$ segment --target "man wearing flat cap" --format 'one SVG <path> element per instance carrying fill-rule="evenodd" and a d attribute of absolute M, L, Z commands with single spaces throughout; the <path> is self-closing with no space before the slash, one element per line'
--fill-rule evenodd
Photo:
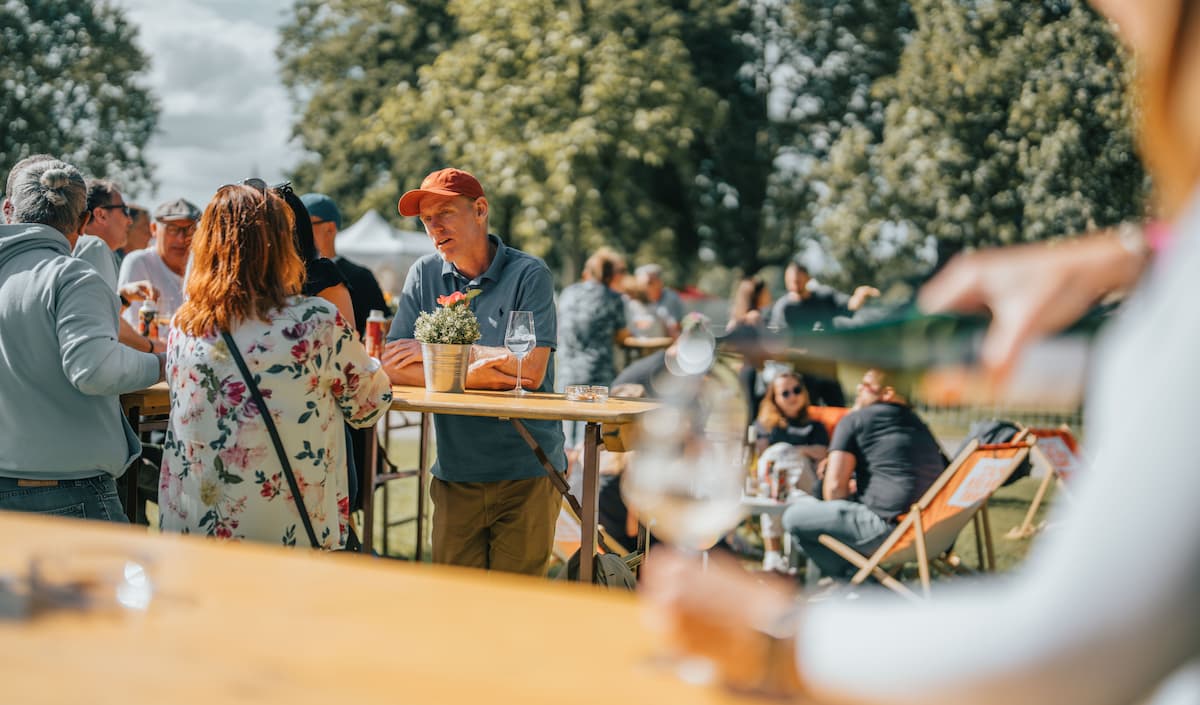
<path fill-rule="evenodd" d="M 532 311 L 537 342 L 522 364 L 522 387 L 544 392 L 553 390 L 553 369 L 549 362 L 558 337 L 551 273 L 543 261 L 506 245 L 497 235 L 488 233 L 489 204 L 478 179 L 463 170 L 449 168 L 429 173 L 419 188 L 405 193 L 397 206 L 403 216 L 418 216 L 438 252 L 419 259 L 409 271 L 389 335 L 383 364 L 394 384 L 423 385 L 422 347 L 414 339 L 414 326 L 419 313 L 436 309 L 438 297 L 458 292 L 481 291 L 469 303 L 479 322 L 482 337 L 475 345 L 465 386 L 480 389 L 511 390 L 516 386 L 516 360 L 503 346 L 510 311 Z M 540 464 L 510 422 L 493 418 L 434 414 L 438 453 L 430 489 L 433 504 L 433 562 L 542 576 L 549 564 L 561 498 Z M 566 466 L 560 421 L 524 421 L 524 425 L 560 471 Z"/>
<path fill-rule="evenodd" d="M 122 262 L 119 279 L 122 284 L 128 281 L 148 280 L 159 293 L 158 306 L 159 314 L 174 312 L 183 302 L 183 278 L 190 253 L 192 237 L 201 214 L 199 209 L 187 200 L 180 198 L 159 205 L 154 212 L 154 221 L 151 228 L 155 238 L 155 246 L 130 253 Z M 131 323 L 136 325 L 138 311 L 131 305 L 123 314 Z"/>

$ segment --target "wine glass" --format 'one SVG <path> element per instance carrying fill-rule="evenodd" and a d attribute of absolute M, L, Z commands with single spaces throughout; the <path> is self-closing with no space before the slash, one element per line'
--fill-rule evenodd
<path fill-rule="evenodd" d="M 623 472 L 621 488 L 626 501 L 637 510 L 657 537 L 705 560 L 707 550 L 739 524 L 745 513 L 742 504 L 743 477 L 742 448 L 747 422 L 738 389 L 737 373 L 727 361 L 716 359 L 713 336 L 701 326 L 683 334 L 666 364 L 670 375 L 659 385 L 663 405 L 644 416 L 641 437 L 647 439 L 639 458 Z"/>
<path fill-rule="evenodd" d="M 526 393 L 522 387 L 521 368 L 523 359 L 536 345 L 535 327 L 532 312 L 528 311 L 512 310 L 510 314 L 505 335 L 505 346 L 517 359 L 517 382 L 512 394 L 520 396 Z"/>
<path fill-rule="evenodd" d="M 643 415 L 637 457 L 628 464 L 621 477 L 621 491 L 624 499 L 656 537 L 692 555 L 706 567 L 708 550 L 739 524 L 746 514 L 742 504 L 743 479 L 742 448 L 747 421 L 739 390 L 737 374 L 731 361 L 717 356 L 712 335 L 703 327 L 685 331 L 667 357 L 667 373 L 656 380 L 662 406 Z M 703 658 L 661 653 L 650 656 L 650 664 L 671 669 L 680 678 L 695 685 L 709 682 L 715 673 L 713 665 Z"/>

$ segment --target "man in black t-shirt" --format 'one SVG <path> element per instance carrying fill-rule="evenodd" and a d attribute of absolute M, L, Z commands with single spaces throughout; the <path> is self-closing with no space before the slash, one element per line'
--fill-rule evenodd
<path fill-rule="evenodd" d="M 779 330 L 785 330 L 795 333 L 808 333 L 815 330 L 831 330 L 836 317 L 851 316 L 862 307 L 867 298 L 880 296 L 880 292 L 872 286 L 858 286 L 851 296 L 826 287 L 811 287 L 808 269 L 800 260 L 793 260 L 785 270 L 785 285 L 788 291 L 773 306 L 768 322 L 768 327 Z"/>
<path fill-rule="evenodd" d="M 353 323 L 360 338 L 365 334 L 366 320 L 373 309 L 382 311 L 386 316 L 390 316 L 383 293 L 375 277 L 370 270 L 336 254 L 335 238 L 341 227 L 341 212 L 330 197 L 319 193 L 307 193 L 300 197 L 311 217 L 315 244 L 320 255 L 333 261 L 344 278 L 349 289 L 355 319 Z"/>
<path fill-rule="evenodd" d="M 381 310 L 385 316 L 390 316 L 385 299 L 376 279 L 371 271 L 336 254 L 335 242 L 336 236 L 341 227 L 341 212 L 330 197 L 317 193 L 307 193 L 300 197 L 309 214 L 312 225 L 314 243 L 320 256 L 332 261 L 344 279 L 350 294 L 354 317 L 353 325 L 360 340 L 365 336 L 366 322 L 371 310 Z M 348 428 L 354 465 L 359 478 L 366 467 L 369 429 Z M 358 495 L 353 509 L 360 507 L 363 497 L 371 496 L 371 488 L 364 488 Z"/>
<path fill-rule="evenodd" d="M 840 421 L 834 432 L 823 483 L 824 501 L 809 496 L 795 502 L 784 514 L 783 522 L 798 546 L 823 575 L 846 578 L 854 572 L 853 566 L 819 543 L 819 535 L 827 534 L 869 556 L 893 530 L 896 518 L 907 510 L 934 482 L 947 465 L 946 460 L 935 438 L 881 371 L 873 369 L 867 371 L 858 387 L 854 410 Z M 811 583 L 815 570 L 807 572 Z"/>

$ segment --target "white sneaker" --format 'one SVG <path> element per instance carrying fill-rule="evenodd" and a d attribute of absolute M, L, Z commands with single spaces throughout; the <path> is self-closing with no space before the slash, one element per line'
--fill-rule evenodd
<path fill-rule="evenodd" d="M 764 555 L 762 567 L 762 571 L 779 572 L 786 572 L 788 568 L 787 562 L 781 554 L 777 552 L 769 552 Z"/>

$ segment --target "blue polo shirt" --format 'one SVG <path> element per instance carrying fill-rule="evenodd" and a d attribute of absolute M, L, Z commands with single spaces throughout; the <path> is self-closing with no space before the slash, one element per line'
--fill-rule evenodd
<path fill-rule="evenodd" d="M 476 279 L 467 278 L 437 253 L 423 256 L 409 270 L 388 337 L 388 341 L 413 338 L 416 319 L 422 311 L 433 311 L 437 306 L 437 298 L 457 291 L 482 290 L 470 303 L 479 322 L 481 333 L 480 345 L 503 347 L 509 311 L 524 310 L 533 312 L 537 346 L 556 349 L 557 326 L 552 275 L 542 260 L 507 246 L 495 235 L 488 236 L 496 251 L 490 267 Z M 541 477 L 546 471 L 509 421 L 492 418 L 434 414 L 438 458 L 431 472 L 441 480 L 457 482 L 491 482 Z M 523 420 L 524 425 L 560 471 L 566 468 L 561 421 Z M 539 391 L 552 391 L 554 386 L 553 365 L 549 364 Z"/>

